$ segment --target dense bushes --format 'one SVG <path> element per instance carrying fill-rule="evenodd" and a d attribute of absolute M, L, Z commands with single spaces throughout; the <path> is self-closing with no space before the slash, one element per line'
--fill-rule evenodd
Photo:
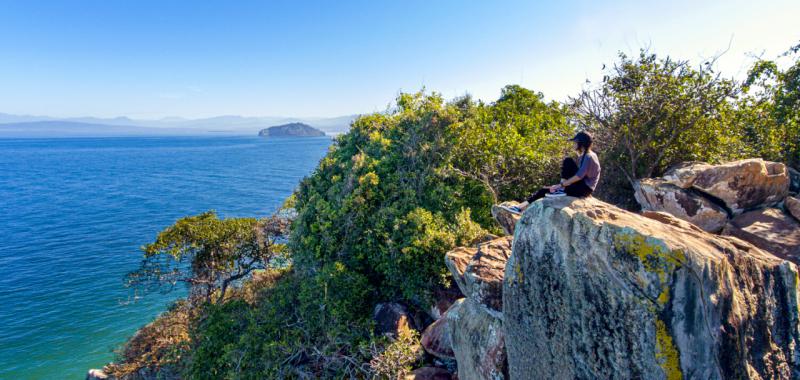
<path fill-rule="evenodd" d="M 744 137 L 749 144 L 753 154 L 772 160 L 785 162 L 795 168 L 800 168 L 800 43 L 783 54 L 782 61 L 787 61 L 787 68 L 782 70 L 778 60 L 759 60 L 749 72 L 743 88 L 747 95 L 742 99 L 740 106 Z"/>
<path fill-rule="evenodd" d="M 291 202 L 297 212 L 289 242 L 293 264 L 263 288 L 253 302 L 231 301 L 209 306 L 192 330 L 193 350 L 186 363 L 187 374 L 194 378 L 367 377 L 403 374 L 418 357 L 413 331 L 394 341 L 372 335 L 371 311 L 377 301 L 403 301 L 413 309 L 427 309 L 433 289 L 450 283 L 442 258 L 445 252 L 498 229 L 488 213 L 495 195 L 524 194 L 544 182 L 538 178 L 555 169 L 557 159 L 540 157 L 543 150 L 559 158 L 569 132 L 564 106 L 542 103 L 540 95 L 516 86 L 506 88 L 500 101 L 487 105 L 464 98 L 446 104 L 437 94 L 401 94 L 395 111 L 365 116 L 354 122 L 349 133 L 339 137 L 316 171 L 301 183 Z"/>
<path fill-rule="evenodd" d="M 578 127 L 594 131 L 603 164 L 604 172 L 598 196 L 613 203 L 633 207 L 633 186 L 638 179 L 662 175 L 669 166 L 685 161 L 703 161 L 712 163 L 749 157 L 758 157 L 785 162 L 796 167 L 800 160 L 800 59 L 783 72 L 774 61 L 758 61 L 743 84 L 715 73 L 712 60 L 694 68 L 689 62 L 663 58 L 642 51 L 638 57 L 630 58 L 621 53 L 619 61 L 609 69 L 599 85 L 585 90 L 570 101 Z M 800 47 L 794 47 L 787 55 L 796 54 Z"/>
<path fill-rule="evenodd" d="M 632 188 L 638 179 L 659 176 L 671 165 L 686 161 L 699 161 L 714 162 L 742 157 L 744 153 L 736 126 L 730 124 L 733 111 L 733 100 L 737 92 L 736 84 L 731 80 L 723 79 L 707 64 L 695 70 L 688 61 L 677 61 L 668 57 L 663 59 L 643 51 L 635 60 L 621 53 L 620 60 L 607 73 L 598 87 L 583 91 L 571 101 L 577 120 L 583 128 L 594 132 L 603 162 L 604 174 L 599 195 L 615 203 L 632 203 Z"/>

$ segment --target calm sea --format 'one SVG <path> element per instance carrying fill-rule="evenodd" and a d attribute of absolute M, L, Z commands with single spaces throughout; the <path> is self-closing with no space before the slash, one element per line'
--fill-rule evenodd
<path fill-rule="evenodd" d="M 182 216 L 213 209 L 223 216 L 267 216 L 276 210 L 303 177 L 311 173 L 332 142 L 329 138 L 300 138 L 272 139 L 252 137 L 170 137 L 166 138 L 125 138 L 0 140 L 0 379 L 83 379 L 88 368 L 99 368 L 113 358 L 112 351 L 138 328 L 151 320 L 181 293 L 150 295 L 130 303 L 130 292 L 123 287 L 122 276 L 137 267 L 141 256 L 138 247 L 154 238 L 156 233 Z"/>

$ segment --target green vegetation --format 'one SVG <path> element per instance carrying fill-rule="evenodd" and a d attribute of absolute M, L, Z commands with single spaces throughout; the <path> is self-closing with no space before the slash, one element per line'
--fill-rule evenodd
<path fill-rule="evenodd" d="M 217 301 L 221 301 L 230 285 L 248 276 L 253 270 L 267 267 L 272 263 L 280 259 L 285 252 L 284 245 L 278 242 L 288 226 L 288 221 L 277 217 L 261 221 L 251 218 L 240 218 L 220 219 L 211 211 L 199 215 L 182 218 L 173 225 L 160 232 L 154 242 L 142 247 L 146 257 L 139 270 L 128 274 L 126 281 L 129 286 L 147 290 L 184 281 L 190 285 L 190 301 L 202 300 L 209 302 L 214 293 L 218 294 Z"/>
<path fill-rule="evenodd" d="M 785 70 L 781 70 L 777 61 L 769 60 L 759 60 L 751 69 L 742 87 L 748 96 L 744 97 L 740 104 L 741 110 L 740 114 L 745 138 L 752 150 L 752 154 L 766 159 L 785 162 L 795 168 L 800 168 L 800 108 L 800 43 L 787 51 L 782 58 L 789 59 L 791 63 Z"/>
<path fill-rule="evenodd" d="M 613 203 L 631 206 L 633 185 L 639 178 L 661 175 L 670 165 L 687 160 L 719 161 L 760 155 L 798 166 L 800 59 L 787 69 L 772 61 L 758 61 L 743 84 L 714 74 L 711 62 L 695 69 L 688 63 L 641 52 L 635 59 L 622 55 L 599 85 L 589 88 L 565 104 L 543 101 L 543 95 L 518 86 L 506 86 L 497 102 L 486 104 L 464 97 L 446 103 L 438 94 L 400 94 L 395 109 L 358 118 L 348 133 L 339 137 L 313 174 L 304 179 L 278 216 L 261 222 L 254 219 L 218 219 L 212 212 L 182 219 L 159 234 L 155 242 L 144 247 L 146 258 L 141 270 L 130 276 L 132 285 L 148 287 L 187 281 L 193 290 L 185 331 L 156 350 L 172 354 L 144 355 L 137 344 L 121 352 L 122 369 L 174 367 L 193 379 L 243 378 L 397 378 L 419 363 L 418 337 L 413 330 L 391 337 L 373 335 L 372 310 L 378 302 L 402 302 L 415 315 L 422 315 L 433 302 L 433 293 L 451 284 L 442 258 L 446 251 L 500 230 L 489 215 L 495 201 L 522 197 L 557 179 L 558 165 L 570 146 L 564 141 L 578 129 L 588 129 L 597 136 L 596 148 L 605 166 L 598 196 Z M 668 336 L 658 336 L 665 367 L 673 370 L 675 359 Z"/>

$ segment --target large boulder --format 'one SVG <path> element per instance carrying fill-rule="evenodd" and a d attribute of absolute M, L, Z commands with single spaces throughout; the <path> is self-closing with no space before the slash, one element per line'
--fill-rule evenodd
<path fill-rule="evenodd" d="M 464 275 L 465 288 L 464 295 L 486 307 L 489 312 L 498 313 L 502 312 L 502 292 L 505 267 L 511 252 L 513 236 L 505 236 L 480 245 L 465 270 Z"/>
<path fill-rule="evenodd" d="M 709 232 L 720 232 L 727 223 L 728 217 L 726 210 L 696 192 L 673 185 L 662 179 L 642 179 L 635 188 L 635 198 L 645 211 L 658 211 L 667 212 L 679 218 L 690 222 Z"/>
<path fill-rule="evenodd" d="M 479 245 L 475 248 L 463 247 L 456 248 L 445 254 L 445 264 L 450 270 L 453 277 L 464 295 L 485 306 L 489 312 L 498 313 L 502 312 L 502 296 L 503 280 L 506 262 L 511 253 L 512 236 L 505 236 Z"/>
<path fill-rule="evenodd" d="M 434 356 L 445 359 L 455 359 L 452 342 L 451 330 L 447 324 L 447 312 L 442 317 L 434 322 L 425 329 L 421 337 L 421 344 L 425 351 Z"/>
<path fill-rule="evenodd" d="M 775 205 L 784 199 L 788 195 L 790 180 L 786 166 L 781 163 L 765 161 L 761 159 L 747 159 L 718 165 L 713 165 L 702 163 L 694 163 L 673 168 L 664 175 L 663 179 L 670 183 L 683 188 L 693 188 L 719 199 L 736 215 L 746 210 Z"/>
<path fill-rule="evenodd" d="M 470 380 L 496 380 L 508 378 L 506 364 L 506 356 L 504 344 L 505 335 L 502 320 L 489 312 L 475 301 L 466 298 L 456 302 L 445 316 L 446 324 L 450 329 L 454 354 L 457 362 L 458 374 L 459 379 Z"/>
<path fill-rule="evenodd" d="M 767 208 L 748 212 L 734 218 L 724 230 L 723 234 L 737 237 L 750 243 L 779 257 L 800 264 L 800 222 L 788 215 L 778 208 Z"/>
<path fill-rule="evenodd" d="M 800 199 L 793 197 L 787 197 L 784 202 L 787 212 L 794 217 L 800 222 Z"/>
<path fill-rule="evenodd" d="M 499 205 L 493 205 L 491 209 L 491 213 L 494 218 L 502 228 L 507 235 L 513 235 L 516 222 L 520 219 L 521 215 L 510 212 L 503 207 L 519 206 L 519 203 L 514 201 L 501 202 Z"/>
<path fill-rule="evenodd" d="M 457 247 L 445 254 L 445 265 L 449 270 L 454 281 L 463 294 L 467 294 L 467 289 L 464 277 L 464 274 L 470 262 L 477 252 L 477 248 L 469 247 Z"/>
<path fill-rule="evenodd" d="M 668 223 L 631 213 L 592 198 L 582 199 L 564 197 L 544 200 L 533 204 L 518 223 L 511 257 L 506 267 L 503 295 L 503 321 L 509 374 L 512 379 L 632 378 L 655 379 L 697 378 L 704 379 L 775 378 L 800 378 L 800 334 L 798 304 L 798 271 L 796 266 L 736 238 L 709 234 L 690 224 L 663 214 L 656 215 Z"/>

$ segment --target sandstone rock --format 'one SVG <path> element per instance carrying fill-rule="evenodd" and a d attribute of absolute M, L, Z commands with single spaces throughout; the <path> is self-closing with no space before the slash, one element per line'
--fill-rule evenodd
<path fill-rule="evenodd" d="M 664 223 L 625 211 L 597 200 L 565 197 L 542 200 L 532 205 L 518 224 L 512 254 L 506 267 L 503 295 L 503 323 L 510 379 L 634 378 L 655 379 L 691 378 L 708 379 L 761 378 L 797 378 L 800 374 L 800 339 L 797 267 L 736 238 L 714 235 L 665 215 L 660 216 L 671 223 Z M 458 339 L 454 337 L 454 347 L 460 364 Z"/>
<path fill-rule="evenodd" d="M 467 266 L 464 273 L 464 280 L 465 284 L 464 295 L 488 308 L 490 312 L 498 313 L 502 312 L 502 294 L 504 273 L 506 264 L 511 253 L 512 236 L 506 236 L 480 245 L 476 253 Z"/>
<path fill-rule="evenodd" d="M 373 318 L 376 322 L 375 331 L 376 335 L 390 335 L 396 337 L 401 329 L 411 329 L 415 327 L 412 324 L 412 319 L 406 308 L 402 305 L 397 303 L 381 303 L 376 305 L 373 314 Z"/>
<path fill-rule="evenodd" d="M 728 215 L 724 208 L 717 205 L 700 195 L 666 182 L 660 179 L 642 179 L 636 187 L 635 198 L 645 211 L 662 211 L 667 212 L 679 218 L 690 222 L 709 232 L 720 232 L 727 222 Z"/>
<path fill-rule="evenodd" d="M 459 247 L 450 251 L 445 254 L 445 264 L 452 276 L 454 281 L 463 294 L 466 294 L 467 289 L 464 277 L 464 272 L 472 259 L 477 253 L 477 248 L 467 247 Z"/>
<path fill-rule="evenodd" d="M 640 214 L 647 218 L 659 221 L 659 222 L 681 228 L 685 229 L 692 230 L 699 232 L 705 231 L 693 224 L 682 219 L 680 219 L 671 214 L 666 212 L 652 211 L 644 211 Z"/>
<path fill-rule="evenodd" d="M 784 201 L 785 208 L 789 214 L 793 216 L 800 222 L 800 199 L 793 197 L 787 197 Z"/>
<path fill-rule="evenodd" d="M 451 335 L 454 353 L 457 363 L 459 379 L 474 380 L 490 379 L 494 380 L 507 378 L 506 357 L 504 342 L 505 337 L 502 320 L 493 315 L 474 301 L 467 298 L 456 302 L 447 313 L 445 319 Z M 528 377 L 524 376 L 518 378 L 523 379 Z"/>
<path fill-rule="evenodd" d="M 512 236 L 505 236 L 480 245 L 476 248 L 460 247 L 449 251 L 445 256 L 445 263 L 464 296 L 472 299 L 488 308 L 490 312 L 498 313 L 502 312 L 502 289 L 505 266 L 511 251 Z"/>
<path fill-rule="evenodd" d="M 87 374 L 86 379 L 87 380 L 105 380 L 109 379 L 109 377 L 103 370 L 99 369 L 90 369 Z"/>
<path fill-rule="evenodd" d="M 493 205 L 491 209 L 491 213 L 493 217 L 500 225 L 507 235 L 514 235 L 514 226 L 521 216 L 517 214 L 512 213 L 502 208 L 501 206 L 505 206 L 508 207 L 513 206 L 517 206 L 520 204 L 517 202 L 511 201 L 507 201 L 497 205 Z"/>
<path fill-rule="evenodd" d="M 452 376 L 446 369 L 435 367 L 424 367 L 417 369 L 413 370 L 412 373 L 406 376 L 404 380 L 452 380 Z"/>
<path fill-rule="evenodd" d="M 789 189 L 789 178 L 786 166 L 780 163 L 765 161 L 761 159 L 748 159 L 717 165 L 699 163 L 673 168 L 664 175 L 664 180 L 682 188 L 694 188 L 719 199 L 735 214 L 750 209 L 775 205 L 787 196 Z"/>
<path fill-rule="evenodd" d="M 775 207 L 743 213 L 732 220 L 722 233 L 737 237 L 779 257 L 800 264 L 800 222 Z"/>
<path fill-rule="evenodd" d="M 451 332 L 447 324 L 447 313 L 445 313 L 443 317 L 434 322 L 425 329 L 421 337 L 421 344 L 425 351 L 437 357 L 447 359 L 453 359 L 455 358 L 452 345 L 452 339 Z"/>

